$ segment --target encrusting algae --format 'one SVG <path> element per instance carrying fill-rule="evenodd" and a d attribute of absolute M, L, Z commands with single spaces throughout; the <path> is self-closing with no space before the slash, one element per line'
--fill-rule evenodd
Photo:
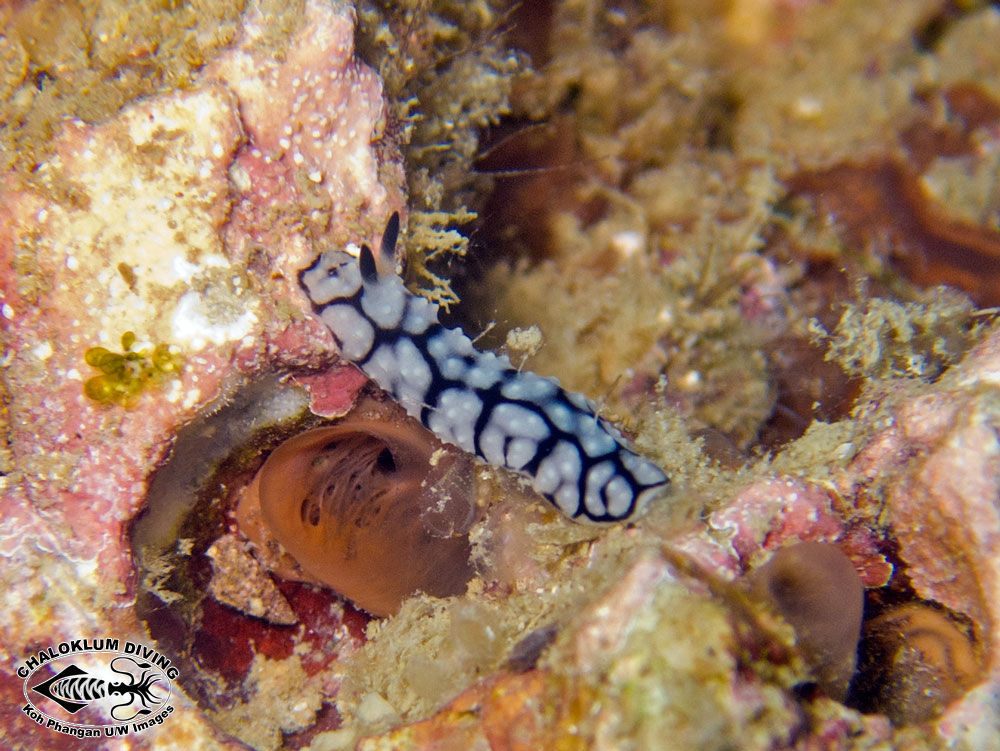
<path fill-rule="evenodd" d="M 37 2 L 6 5 L 0 12 L 4 32 L 0 39 L 0 95 L 0 122 L 18 126 L 0 129 L 5 164 L 29 176 L 32 168 L 45 157 L 61 121 L 69 115 L 95 124 L 105 120 L 136 99 L 190 83 L 199 67 L 233 39 L 244 4 L 243 0 L 194 3 L 140 3 L 103 0 L 96 2 L 44 0 Z"/>

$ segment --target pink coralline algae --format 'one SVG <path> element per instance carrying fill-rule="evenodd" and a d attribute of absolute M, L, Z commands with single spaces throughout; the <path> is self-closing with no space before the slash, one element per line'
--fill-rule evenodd
<path fill-rule="evenodd" d="M 953 622 L 971 633 L 972 649 L 978 654 L 979 672 L 964 676 L 958 685 L 969 692 L 962 697 L 949 696 L 949 705 L 934 727 L 945 741 L 963 737 L 977 743 L 995 742 L 998 719 L 992 700 L 1000 685 L 1000 523 L 996 499 L 1000 494 L 1000 446 L 994 390 L 1000 382 L 1000 334 L 994 327 L 960 364 L 947 372 L 930 392 L 896 400 L 891 407 L 892 419 L 874 434 L 835 483 L 843 496 L 863 499 L 869 485 L 876 479 L 886 487 L 884 512 L 904 572 L 916 596 L 952 612 Z"/>
<path fill-rule="evenodd" d="M 391 146 L 376 147 L 385 126 L 384 104 L 379 77 L 353 56 L 353 11 L 315 0 L 305 3 L 304 19 L 282 58 L 267 46 L 268 18 L 258 5 L 247 12 L 237 43 L 208 65 L 193 86 L 127 105 L 114 119 L 96 126 L 70 119 L 57 135 L 52 156 L 39 164 L 31 184 L 9 174 L 2 184 L 0 307 L 8 356 L 5 380 L 14 471 L 6 475 L 0 507 L 0 551 L 6 597 L 0 675 L 5 707 L 0 717 L 10 740 L 25 736 L 33 724 L 18 713 L 20 681 L 12 671 L 25 654 L 39 646 L 97 633 L 142 640 L 144 631 L 130 607 L 135 585 L 125 526 L 142 506 L 150 472 L 163 459 L 177 428 L 251 372 L 301 368 L 303 385 L 327 413 L 345 412 L 363 381 L 354 371 L 330 370 L 333 342 L 322 327 L 306 318 L 307 307 L 295 281 L 298 268 L 322 246 L 379 230 L 390 212 L 402 206 L 402 173 Z M 167 342 L 185 363 L 181 371 L 139 397 L 133 409 L 97 404 L 83 395 L 83 381 L 96 374 L 84 362 L 84 352 L 95 345 L 115 349 L 126 330 L 135 331 L 139 342 Z M 190 732 L 202 724 L 182 697 L 180 716 L 166 734 Z"/>
<path fill-rule="evenodd" d="M 693 531 L 676 540 L 675 546 L 711 571 L 730 577 L 734 577 L 767 558 L 772 552 L 795 542 L 836 542 L 852 560 L 867 587 L 877 587 L 886 584 L 892 572 L 892 566 L 880 550 L 877 539 L 870 531 L 849 525 L 835 508 L 832 496 L 819 485 L 788 477 L 771 477 L 756 481 L 742 490 L 727 504 L 709 516 L 707 529 Z"/>

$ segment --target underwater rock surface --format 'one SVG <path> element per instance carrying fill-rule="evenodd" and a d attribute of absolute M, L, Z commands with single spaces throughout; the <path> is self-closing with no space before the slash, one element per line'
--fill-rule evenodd
<path fill-rule="evenodd" d="M 676 480 L 677 490 L 635 523 L 598 531 L 561 520 L 509 476 L 462 462 L 462 498 L 475 491 L 475 513 L 459 526 L 457 575 L 432 598 L 401 592 L 369 609 L 396 614 L 374 621 L 307 575 L 277 542 L 250 534 L 235 507 L 267 452 L 302 429 L 331 430 L 364 396 L 383 399 L 354 368 L 338 365 L 335 344 L 298 287 L 297 274 L 323 248 L 376 240 L 389 215 L 410 205 L 468 217 L 472 178 L 432 175 L 427 164 L 458 164 L 433 155 L 450 132 L 472 160 L 471 131 L 499 122 L 502 107 L 482 92 L 509 86 L 517 55 L 451 68 L 435 89 L 437 116 L 421 125 L 354 53 L 356 18 L 367 21 L 366 53 L 390 48 L 385 81 L 417 76 L 411 65 L 466 34 L 493 41 L 509 17 L 500 4 L 441 3 L 439 17 L 322 0 L 275 4 L 258 1 L 236 16 L 230 45 L 193 64 L 197 73 L 114 107 L 112 117 L 63 119 L 34 169 L 9 171 L 0 182 L 0 312 L 3 336 L 0 568 L 5 594 L 0 636 L 0 735 L 11 748 L 95 748 L 44 732 L 20 712 L 23 681 L 13 672 L 26 655 L 56 641 L 104 634 L 156 645 L 182 660 L 172 718 L 130 740 L 105 740 L 100 748 L 436 748 L 658 747 L 667 736 L 683 749 L 1000 748 L 1000 329 L 960 293 L 913 286 L 959 282 L 978 304 L 994 304 L 997 284 L 995 169 L 1000 116 L 1000 12 L 988 4 L 749 1 L 617 7 L 589 0 L 523 5 L 512 32 L 533 55 L 538 77 L 519 79 L 509 110 L 518 125 L 550 124 L 529 190 L 496 192 L 483 216 L 518 216 L 522 225 L 493 227 L 476 263 L 507 251 L 502 238 L 530 237 L 485 278 L 494 284 L 472 315 L 540 328 L 526 365 L 606 400 L 638 444 Z M 849 636 L 799 624 L 766 596 L 746 598 L 744 584 L 801 545 L 835 546 L 857 573 L 825 583 L 856 606 L 858 579 L 866 590 L 857 666 L 847 688 Z M 63 63 L 42 66 L 22 27 L 0 41 L 11 70 L 3 94 L 31 99 Z M 110 375 L 135 391 L 126 402 L 85 396 L 97 346 Z M 405 197 L 404 151 L 410 127 L 436 134 L 405 157 L 427 192 Z M 903 193 L 882 207 L 865 171 Z M 379 480 L 395 468 L 361 436 Z M 140 68 L 156 45 L 134 44 L 127 57 Z M 178 367 L 148 369 L 159 351 Z M 953 254 L 919 261 L 942 242 Z M 834 676 L 824 675 L 824 656 L 836 651 Z M 296 497 L 304 524 L 315 508 Z"/>
<path fill-rule="evenodd" d="M 39 163 L 31 180 L 12 172 L 3 179 L 0 242 L 5 352 L 4 394 L 9 458 L 0 505 L 0 548 L 6 596 L 0 674 L 6 706 L 1 712 L 6 742 L 44 747 L 36 725 L 19 714 L 20 680 L 10 671 L 34 647 L 97 633 L 148 642 L 132 608 L 136 584 L 125 528 L 143 505 L 150 474 L 165 455 L 178 428 L 249 375 L 269 370 L 329 368 L 334 350 L 323 326 L 306 317 L 295 277 L 318 243 L 345 243 L 362 226 L 380 227 L 390 207 L 400 207 L 401 170 L 388 149 L 373 148 L 384 122 L 381 84 L 374 72 L 353 57 L 353 13 L 348 7 L 310 1 L 276 27 L 279 17 L 258 2 L 244 14 L 234 42 L 186 88 L 161 93 L 125 106 L 117 116 L 97 125 L 69 119 L 59 129 L 52 154 Z M 183 364 L 176 375 L 148 384 L 129 409 L 93 401 L 83 394 L 83 381 L 96 374 L 84 361 L 84 350 L 99 345 L 115 351 L 125 330 L 135 331 L 139 342 L 165 343 Z M 172 723 L 147 732 L 142 743 L 170 747 L 185 737 L 224 742 L 179 693 L 179 706 Z M 318 411 L 342 412 L 349 408 L 362 379 L 308 378 L 304 388 L 317 384 Z"/>

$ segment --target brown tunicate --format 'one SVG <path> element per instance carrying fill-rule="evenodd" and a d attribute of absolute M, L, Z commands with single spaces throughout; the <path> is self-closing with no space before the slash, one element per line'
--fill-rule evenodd
<path fill-rule="evenodd" d="M 883 713 L 899 725 L 924 722 L 938 716 L 951 701 L 958 698 L 982 677 L 984 661 L 966 631 L 944 611 L 932 605 L 913 602 L 891 608 L 866 623 L 861 648 L 862 659 L 858 677 L 853 688 L 854 702 L 862 711 Z"/>
<path fill-rule="evenodd" d="M 305 431 L 285 441 L 266 459 L 249 491 L 257 494 L 266 527 L 309 577 L 327 585 L 373 615 L 395 614 L 404 599 L 418 591 L 441 597 L 463 593 L 472 573 L 468 532 L 476 517 L 473 461 L 467 454 L 446 447 L 415 421 L 402 415 L 389 414 L 356 412 L 336 424 Z"/>
<path fill-rule="evenodd" d="M 849 558 L 833 544 L 814 542 L 802 542 L 781 549 L 766 563 L 748 574 L 745 581 L 751 597 L 773 608 L 794 628 L 800 653 L 812 670 L 818 685 L 831 698 L 843 700 L 854 672 L 862 620 L 864 593 L 862 582 Z"/>

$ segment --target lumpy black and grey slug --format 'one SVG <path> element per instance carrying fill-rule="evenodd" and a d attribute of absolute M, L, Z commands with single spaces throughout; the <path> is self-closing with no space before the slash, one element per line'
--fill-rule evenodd
<path fill-rule="evenodd" d="M 316 311 L 334 335 L 343 358 L 353 362 L 442 440 L 475 454 L 491 464 L 528 475 L 534 489 L 570 518 L 602 522 L 627 520 L 651 498 L 661 493 L 669 480 L 662 470 L 632 450 L 616 427 L 595 414 L 595 405 L 584 396 L 562 390 L 557 380 L 514 369 L 506 356 L 476 350 L 472 341 L 458 328 L 447 328 L 438 322 L 438 306 L 409 292 L 397 274 L 380 272 L 369 246 L 362 246 L 357 256 L 345 251 L 326 251 L 298 276 Z M 398 214 L 393 214 L 383 235 L 381 254 L 391 260 L 399 227 Z"/>

